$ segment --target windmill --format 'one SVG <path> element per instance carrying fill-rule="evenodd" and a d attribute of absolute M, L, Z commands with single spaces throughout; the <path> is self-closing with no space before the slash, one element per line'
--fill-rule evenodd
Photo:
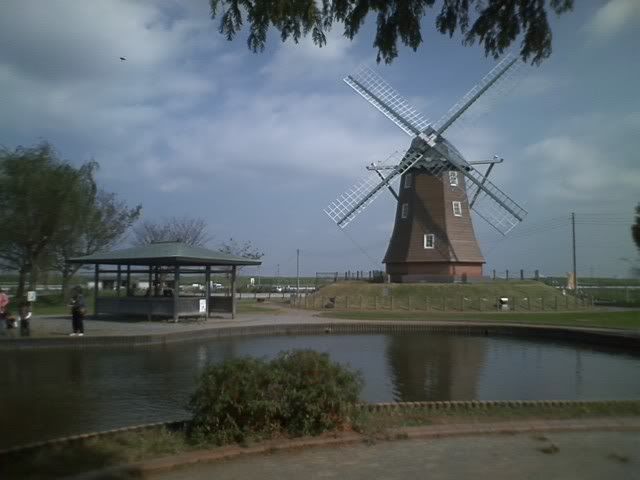
<path fill-rule="evenodd" d="M 423 281 L 427 280 L 450 281 L 461 278 L 481 277 L 484 260 L 476 239 L 470 213 L 470 208 L 504 236 L 526 216 L 526 212 L 487 178 L 494 165 L 503 161 L 497 157 L 484 161 L 470 162 L 443 136 L 477 100 L 504 80 L 517 62 L 517 56 L 507 55 L 438 121 L 433 124 L 377 74 L 366 66 L 343 79 L 348 85 L 412 138 L 410 146 L 404 154 L 394 154 L 384 162 L 371 164 L 366 168 L 372 173 L 341 195 L 326 208 L 325 212 L 340 228 L 344 228 L 366 209 L 383 190 L 388 189 L 397 200 L 394 228 L 384 260 L 386 271 L 394 282 Z M 483 174 L 474 167 L 480 164 L 488 164 L 487 170 Z M 394 190 L 392 183 L 400 178 L 398 193 Z"/>

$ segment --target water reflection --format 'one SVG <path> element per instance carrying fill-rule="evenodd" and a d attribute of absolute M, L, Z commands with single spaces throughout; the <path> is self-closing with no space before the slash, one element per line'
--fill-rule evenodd
<path fill-rule="evenodd" d="M 331 358 L 361 371 L 365 380 L 362 399 L 368 401 L 551 399 L 609 399 L 640 398 L 640 355 L 576 344 L 507 337 L 462 336 L 411 333 L 387 335 L 340 335 L 240 337 L 144 348 L 129 348 L 0 352 L 0 448 L 59 436 L 184 417 L 185 407 L 198 375 L 206 365 L 239 356 L 272 357 L 282 350 L 294 348 L 308 348 L 329 353 Z"/>
<path fill-rule="evenodd" d="M 415 335 L 395 335 L 391 337 L 385 356 L 391 368 L 394 388 L 394 397 L 395 401 L 448 400 L 476 399 L 476 388 L 479 374 L 483 365 L 486 345 L 485 339 L 480 337 L 468 338 L 461 342 L 460 337 L 446 336 L 431 336 Z"/>

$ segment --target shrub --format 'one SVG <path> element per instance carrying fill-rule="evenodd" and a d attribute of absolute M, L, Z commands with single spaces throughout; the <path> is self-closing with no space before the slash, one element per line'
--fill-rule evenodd
<path fill-rule="evenodd" d="M 248 436 L 269 436 L 279 432 L 285 432 L 290 435 L 315 435 L 324 431 L 344 428 L 349 425 L 351 410 L 358 398 L 362 383 L 359 373 L 331 361 L 328 355 L 310 351 L 281 352 L 273 361 L 244 358 L 229 360 L 217 365 L 208 367 L 202 374 L 195 392 L 190 399 L 189 408 L 193 415 L 191 430 L 193 438 L 199 441 L 213 441 L 219 444 L 242 441 Z"/>

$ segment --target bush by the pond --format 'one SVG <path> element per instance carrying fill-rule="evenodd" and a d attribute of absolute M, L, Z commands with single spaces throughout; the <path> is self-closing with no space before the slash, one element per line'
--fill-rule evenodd
<path fill-rule="evenodd" d="M 328 430 L 340 429 L 348 426 L 353 407 L 357 401 L 362 384 L 360 374 L 330 360 L 328 355 L 310 351 L 281 352 L 273 361 L 244 358 L 228 360 L 220 364 L 208 367 L 202 374 L 195 392 L 191 398 L 189 407 L 193 414 L 191 433 L 196 440 L 213 441 L 222 444 L 244 440 L 248 436 L 268 436 L 280 432 L 292 435 L 315 435 Z"/>

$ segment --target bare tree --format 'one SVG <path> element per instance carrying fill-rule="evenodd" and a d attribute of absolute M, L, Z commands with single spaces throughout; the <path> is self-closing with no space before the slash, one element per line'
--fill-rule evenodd
<path fill-rule="evenodd" d="M 256 249 L 250 241 L 241 242 L 231 237 L 229 240 L 222 243 L 218 247 L 221 252 L 231 255 L 239 256 L 254 259 L 261 259 L 265 254 Z"/>
<path fill-rule="evenodd" d="M 69 259 L 73 257 L 89 255 L 111 247 L 117 243 L 139 216 L 141 211 L 140 205 L 130 209 L 125 202 L 118 200 L 115 194 L 97 190 L 91 196 L 87 196 L 84 209 L 78 209 L 77 213 L 61 232 L 56 239 L 50 253 L 50 265 L 62 275 L 62 286 L 63 296 L 67 296 L 70 278 L 80 269 L 81 265 L 68 263 Z"/>
<path fill-rule="evenodd" d="M 211 236 L 207 233 L 207 226 L 204 220 L 200 218 L 183 217 L 172 217 L 157 221 L 144 221 L 133 228 L 133 244 L 139 246 L 161 241 L 171 241 L 182 242 L 194 246 L 204 246 L 211 240 Z"/>

